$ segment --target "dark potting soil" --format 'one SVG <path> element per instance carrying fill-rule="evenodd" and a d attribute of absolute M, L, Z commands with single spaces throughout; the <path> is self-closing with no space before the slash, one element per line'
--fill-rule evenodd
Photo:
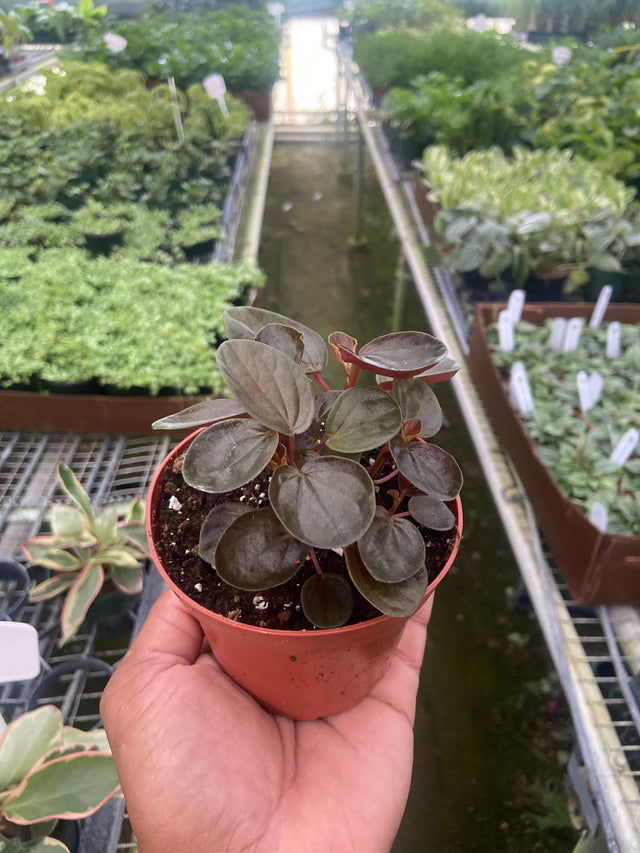
<path fill-rule="evenodd" d="M 256 509 L 268 506 L 268 484 L 270 475 L 266 472 L 239 489 L 225 494 L 208 494 L 188 486 L 182 478 L 182 453 L 166 468 L 156 536 L 156 550 L 171 579 L 192 599 L 206 608 L 230 619 L 263 628 L 291 630 L 317 630 L 305 617 L 300 604 L 300 590 L 306 580 L 316 572 L 310 558 L 289 582 L 258 592 L 241 590 L 231 587 L 219 578 L 212 566 L 201 558 L 198 552 L 200 528 L 206 516 L 214 506 L 231 501 L 241 501 Z M 456 529 L 440 532 L 419 528 L 427 546 L 427 569 L 430 583 L 436 578 L 446 563 L 456 540 Z M 316 555 L 323 571 L 332 572 L 349 578 L 344 558 L 332 550 L 316 549 Z M 382 615 L 354 589 L 355 607 L 348 624 L 355 624 Z M 378 503 L 390 507 L 391 499 L 385 500 L 386 491 L 383 485 L 378 492 Z M 171 509 L 169 499 L 173 496 L 179 502 L 181 509 Z"/>

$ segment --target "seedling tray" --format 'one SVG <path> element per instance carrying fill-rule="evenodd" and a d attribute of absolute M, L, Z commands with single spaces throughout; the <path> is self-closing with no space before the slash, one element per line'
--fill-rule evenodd
<path fill-rule="evenodd" d="M 601 533 L 587 517 L 561 490 L 540 458 L 517 413 L 512 406 L 502 377 L 494 362 L 487 340 L 487 328 L 497 321 L 499 312 L 507 307 L 505 303 L 481 303 L 477 307 L 471 335 L 468 362 L 469 370 L 497 434 L 508 453 L 525 489 L 539 525 L 572 596 L 577 603 L 587 605 L 640 604 L 640 536 Z M 582 317 L 589 320 L 594 305 L 586 303 L 560 304 L 541 303 L 524 307 L 522 319 L 540 326 L 550 317 Z M 634 324 L 640 322 L 640 305 L 610 304 L 603 322 L 617 321 Z"/>

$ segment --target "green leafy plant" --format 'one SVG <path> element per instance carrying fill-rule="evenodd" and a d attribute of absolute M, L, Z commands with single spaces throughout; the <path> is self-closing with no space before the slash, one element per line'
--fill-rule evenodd
<path fill-rule="evenodd" d="M 363 33 L 354 40 L 354 58 L 371 87 L 407 86 L 417 76 L 439 71 L 452 78 L 461 77 L 467 84 L 479 80 L 488 80 L 509 74 L 519 65 L 531 58 L 529 52 L 524 49 L 510 36 L 499 36 L 495 32 L 479 33 L 465 27 L 439 28 L 430 33 L 412 29 L 392 29 L 371 33 Z"/>
<path fill-rule="evenodd" d="M 119 790 L 119 781 L 104 730 L 84 731 L 64 724 L 60 710 L 52 705 L 45 705 L 18 717 L 5 729 L 0 740 L 0 849 L 4 853 L 68 851 L 66 845 L 50 836 L 59 819 L 79 819 L 91 815 Z"/>
<path fill-rule="evenodd" d="M 449 5 L 438 0 L 376 0 L 354 0 L 348 8 L 344 7 L 339 10 L 340 19 L 348 21 L 354 34 L 392 28 L 414 28 L 426 31 L 456 22 L 462 24 L 462 14 Z"/>
<path fill-rule="evenodd" d="M 422 331 L 384 335 L 358 349 L 356 340 L 341 331 L 329 336 L 330 346 L 345 375 L 344 390 L 330 390 L 322 376 L 329 354 L 323 339 L 306 326 L 281 315 L 255 308 L 230 308 L 223 319 L 227 339 L 219 348 L 215 359 L 234 400 L 210 400 L 153 423 L 157 430 L 211 425 L 195 437 L 184 457 L 182 472 L 187 485 L 205 492 L 227 494 L 269 471 L 268 507 L 254 510 L 232 499 L 213 509 L 201 526 L 200 554 L 226 583 L 241 589 L 263 590 L 291 579 L 309 555 L 318 572 L 302 586 L 301 605 L 308 619 L 318 627 L 338 627 L 350 619 L 354 592 L 343 577 L 320 569 L 315 549 L 343 549 L 352 585 L 381 612 L 394 616 L 409 615 L 421 604 L 427 585 L 425 533 L 430 529 L 450 530 L 455 518 L 445 503 L 456 498 L 462 486 L 462 473 L 451 455 L 428 441 L 440 428 L 443 414 L 430 385 L 450 378 L 458 369 L 443 343 Z M 360 376 L 376 376 L 380 387 L 358 386 Z M 375 500 L 384 485 L 385 500 Z"/>
<path fill-rule="evenodd" d="M 537 453 L 548 468 L 565 494 L 587 513 L 595 501 L 607 507 L 609 517 L 608 532 L 640 535 L 640 458 L 635 454 L 621 467 L 611 463 L 610 457 L 617 442 L 626 431 L 640 423 L 640 398 L 638 384 L 640 365 L 640 328 L 622 323 L 620 356 L 614 359 L 606 357 L 607 327 L 582 329 L 579 349 L 570 351 L 552 350 L 549 345 L 552 320 L 542 328 L 522 321 L 515 326 L 514 351 L 499 350 L 497 329 L 493 327 L 487 332 L 496 365 L 506 373 L 516 360 L 525 366 L 535 402 L 534 412 L 521 415 L 523 424 L 535 445 Z M 600 401 L 585 413 L 580 413 L 577 374 L 582 370 L 589 374 L 596 369 L 605 383 Z"/>
<path fill-rule="evenodd" d="M 231 6 L 224 9 L 200 12 L 196 15 L 149 12 L 141 16 L 134 22 L 120 22 L 113 28 L 113 32 L 126 38 L 127 46 L 118 53 L 110 52 L 100 33 L 88 36 L 80 55 L 87 60 L 97 60 L 114 68 L 133 68 L 156 80 L 171 74 L 179 87 L 185 89 L 194 84 L 199 84 L 208 74 L 221 73 L 230 92 L 240 92 L 246 89 L 269 91 L 279 76 L 279 53 L 280 37 L 272 16 L 263 10 L 253 10 L 239 6 Z"/>
<path fill-rule="evenodd" d="M 34 587 L 29 594 L 32 601 L 41 601 L 64 594 L 66 598 L 61 615 L 62 645 L 77 633 L 91 605 L 105 584 L 110 584 L 125 594 L 138 594 L 142 588 L 142 565 L 147 554 L 144 527 L 144 506 L 138 498 L 122 508 L 112 505 L 96 516 L 89 497 L 69 467 L 60 461 L 56 475 L 62 488 L 75 505 L 55 504 L 50 509 L 51 533 L 26 540 L 22 547 L 30 562 L 51 571 L 51 576 Z"/>
<path fill-rule="evenodd" d="M 222 315 L 225 309 L 246 300 L 251 290 L 262 286 L 265 277 L 255 267 L 214 264 L 198 265 L 178 263 L 172 266 L 139 261 L 126 255 L 126 245 L 109 256 L 91 259 L 80 249 L 45 250 L 36 262 L 25 266 L 19 279 L 4 279 L 0 292 L 0 387 L 52 380 L 72 382 L 93 377 L 103 385 L 125 390 L 136 386 L 155 396 L 165 387 L 187 394 L 219 392 L 223 386 L 222 378 L 212 364 L 216 344 L 223 334 Z M 171 341 L 171 356 L 167 350 L 167 341 Z"/>
<path fill-rule="evenodd" d="M 469 152 L 462 158 L 454 157 L 444 146 L 433 146 L 424 151 L 423 164 L 430 198 L 441 206 L 435 222 L 437 231 L 452 248 L 445 256 L 446 263 L 459 272 L 478 270 L 485 278 L 498 277 L 508 270 L 516 284 L 523 284 L 530 275 L 547 276 L 559 272 L 579 274 L 587 267 L 619 272 L 624 253 L 638 241 L 638 214 L 632 203 L 634 191 L 582 158 L 572 156 L 570 151 L 528 151 L 516 148 L 510 158 L 497 148 Z"/>

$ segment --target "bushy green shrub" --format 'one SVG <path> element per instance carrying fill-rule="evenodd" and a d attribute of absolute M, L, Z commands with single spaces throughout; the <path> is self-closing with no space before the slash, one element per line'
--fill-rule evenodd
<path fill-rule="evenodd" d="M 201 85 L 180 96 L 183 111 L 184 141 L 178 140 L 167 86 L 147 90 L 140 74 L 129 70 L 111 71 L 104 65 L 67 62 L 36 77 L 0 103 L 0 161 L 7 164 L 0 175 L 0 191 L 15 204 L 58 202 L 70 207 L 82 206 L 90 196 L 108 204 L 124 201 L 143 201 L 153 206 L 172 207 L 203 203 L 222 203 L 249 113 L 246 107 L 234 98 L 227 98 L 229 117 L 223 116 L 218 104 L 207 97 Z"/>
<path fill-rule="evenodd" d="M 361 32 L 372 32 L 380 29 L 399 28 L 414 28 L 426 31 L 454 23 L 462 23 L 462 14 L 450 5 L 440 0 L 354 0 L 348 9 L 341 10 L 341 18 L 348 21 L 354 34 Z"/>
<path fill-rule="evenodd" d="M 479 80 L 467 86 L 461 77 L 449 77 L 441 72 L 435 72 L 415 79 L 410 89 L 393 88 L 385 97 L 382 106 L 389 125 L 398 136 L 415 143 L 420 150 L 435 143 L 446 145 L 457 154 L 463 154 L 473 149 L 497 146 L 508 152 L 516 144 L 521 143 L 528 127 L 527 117 L 532 108 L 527 96 L 529 91 L 518 83 L 535 63 L 524 63 L 522 75 L 517 74 L 491 81 Z"/>
<path fill-rule="evenodd" d="M 480 33 L 466 27 L 458 28 L 442 28 L 428 34 L 417 30 L 395 29 L 361 34 L 354 39 L 354 58 L 370 85 L 376 87 L 407 86 L 417 76 L 439 71 L 452 78 L 461 77 L 467 84 L 477 80 L 490 80 L 507 74 L 532 56 L 511 37 L 498 35 L 495 31 Z"/>
<path fill-rule="evenodd" d="M 90 35 L 79 55 L 86 60 L 97 60 L 115 68 L 132 68 L 142 72 L 149 78 L 166 78 L 167 74 L 173 75 L 179 87 L 185 89 L 194 84 L 199 84 L 208 74 L 221 73 L 230 92 L 238 92 L 247 89 L 269 91 L 279 76 L 279 52 L 280 36 L 272 16 L 261 10 L 255 11 L 239 6 L 211 12 L 203 11 L 196 15 L 147 13 L 134 22 L 123 21 L 114 26 L 113 31 L 127 39 L 127 47 L 117 54 L 110 51 L 100 34 Z"/>

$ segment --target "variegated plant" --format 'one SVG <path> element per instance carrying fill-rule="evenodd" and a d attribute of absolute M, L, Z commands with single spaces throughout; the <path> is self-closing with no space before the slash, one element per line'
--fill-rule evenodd
<path fill-rule="evenodd" d="M 226 583 L 243 590 L 263 590 L 291 579 L 309 556 L 317 571 L 302 587 L 301 604 L 308 619 L 318 627 L 336 627 L 348 621 L 353 608 L 353 588 L 342 576 L 321 571 L 315 549 L 343 549 L 350 579 L 363 596 L 383 613 L 394 616 L 409 615 L 419 606 L 428 584 L 425 541 L 420 529 L 449 530 L 455 517 L 445 503 L 456 498 L 462 485 L 462 473 L 451 455 L 428 441 L 441 427 L 442 411 L 430 385 L 451 378 L 460 367 L 448 357 L 446 345 L 426 333 L 415 331 L 384 335 L 358 349 L 356 340 L 343 332 L 332 333 L 328 341 L 345 375 L 343 390 L 331 390 L 322 376 L 329 350 L 318 334 L 294 320 L 262 309 L 240 307 L 227 310 L 223 319 L 227 339 L 217 350 L 217 364 L 235 400 L 208 400 L 156 422 L 154 428 L 169 429 L 211 425 L 196 436 L 185 454 L 182 472 L 187 485 L 208 493 L 229 493 L 253 480 L 265 469 L 269 470 L 268 507 L 254 510 L 234 500 L 215 507 L 202 524 L 200 554 Z M 363 371 L 376 376 L 379 386 L 356 387 Z M 375 499 L 382 484 L 386 484 L 384 505 Z"/>
<path fill-rule="evenodd" d="M 61 711 L 53 705 L 45 705 L 21 716 L 8 725 L 0 739 L 0 852 L 17 853 L 22 850 L 37 853 L 69 852 L 65 844 L 50 837 L 59 819 L 81 819 L 93 813 L 119 790 L 119 781 L 104 730 L 85 731 L 64 725 Z"/>
<path fill-rule="evenodd" d="M 35 586 L 30 593 L 31 601 L 41 601 L 64 593 L 66 597 L 61 613 L 62 645 L 76 634 L 86 615 L 89 608 L 106 582 L 111 582 L 115 588 L 127 594 L 137 594 L 142 588 L 142 566 L 147 553 L 144 526 L 144 506 L 138 498 L 123 507 L 114 505 L 106 508 L 99 516 L 95 514 L 89 497 L 69 467 L 60 461 L 57 471 L 58 481 L 75 506 L 54 503 L 50 511 L 51 533 L 26 540 L 21 546 L 30 562 L 48 569 L 51 576 Z"/>

